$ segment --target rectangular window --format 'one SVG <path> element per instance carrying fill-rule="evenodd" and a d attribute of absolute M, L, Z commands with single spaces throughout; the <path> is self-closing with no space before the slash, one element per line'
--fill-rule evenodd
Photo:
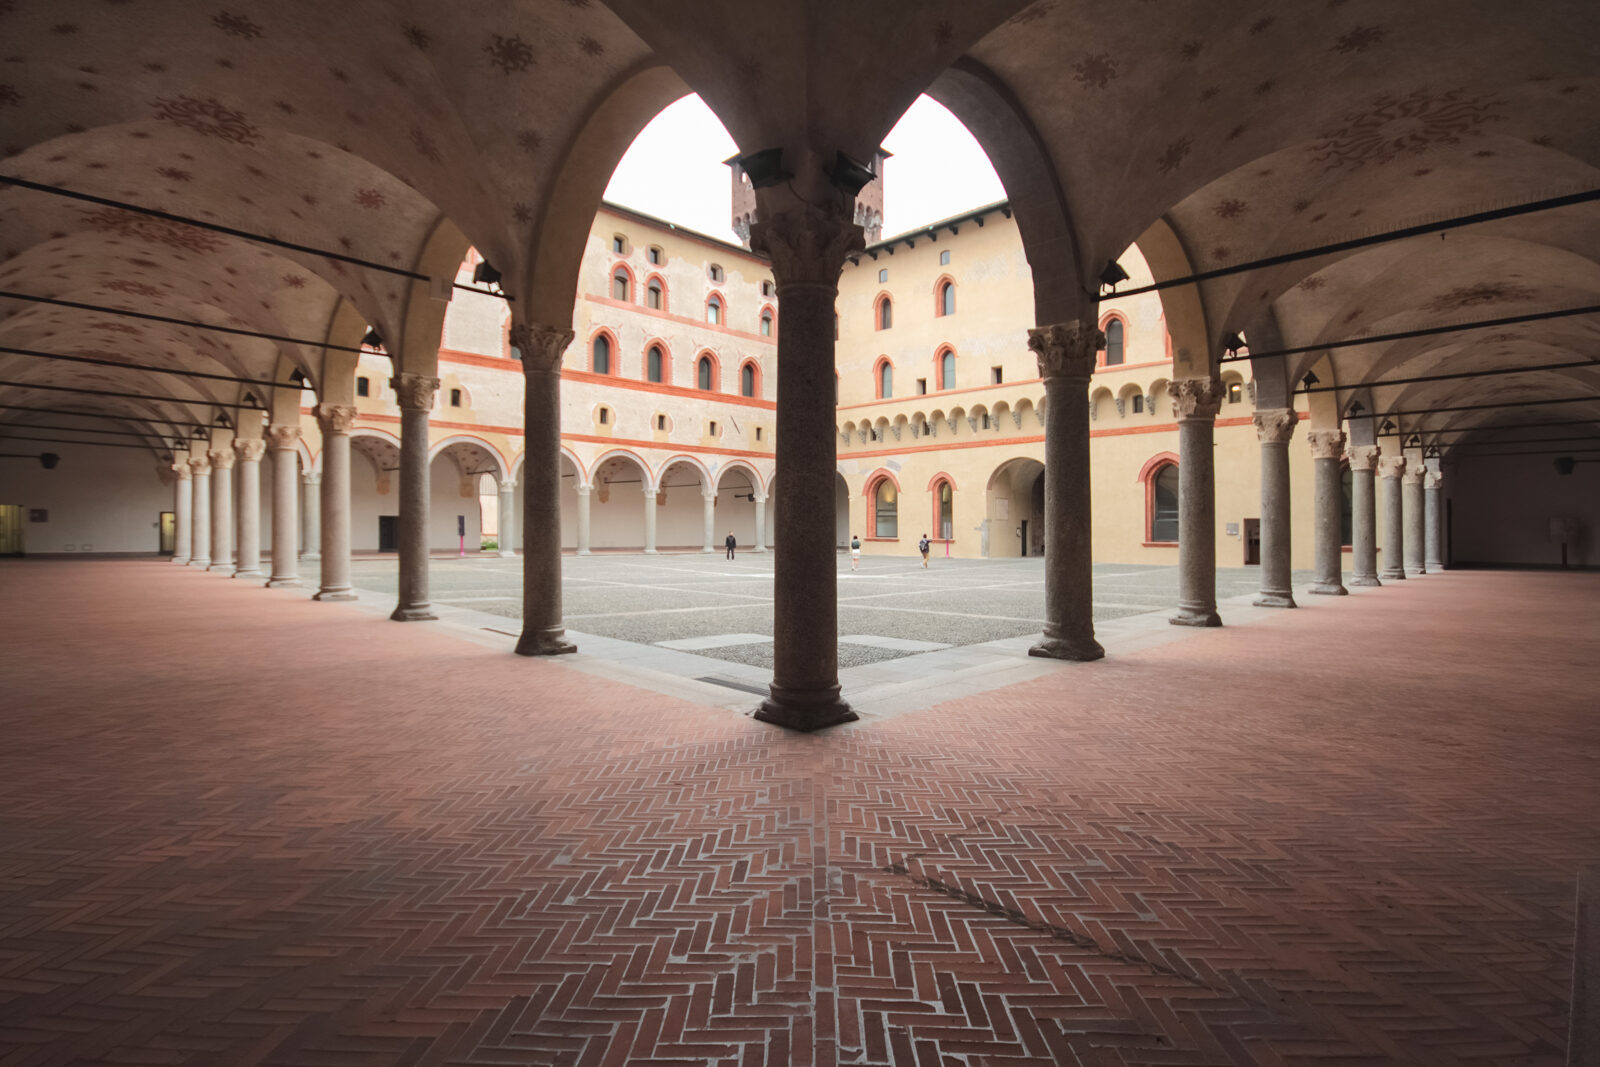
<path fill-rule="evenodd" d="M 918 395 L 925 395 L 927 392 L 927 378 L 919 378 L 916 381 Z"/>
<path fill-rule="evenodd" d="M 950 262 L 950 251 L 944 249 L 940 254 L 940 265 L 948 265 Z"/>
<path fill-rule="evenodd" d="M 888 273 L 886 268 L 879 270 L 879 277 L 878 279 L 880 283 L 886 283 Z"/>
<path fill-rule="evenodd" d="M 714 437 L 718 435 L 718 425 L 716 421 L 710 421 L 709 426 L 708 435 Z"/>
<path fill-rule="evenodd" d="M 1143 413 L 1144 409 L 1144 397 L 1140 394 L 1135 394 L 1132 398 L 1132 411 L 1136 414 Z"/>
<path fill-rule="evenodd" d="M 609 411 L 605 408 L 600 408 L 598 415 L 598 420 L 601 425 L 606 425 L 609 421 Z"/>
<path fill-rule="evenodd" d="M 757 442 L 763 441 L 763 428 L 757 427 L 755 430 L 755 438 Z"/>
<path fill-rule="evenodd" d="M 1003 384 L 1003 374 L 1002 367 L 998 366 L 991 367 L 992 373 L 992 384 Z"/>
<path fill-rule="evenodd" d="M 653 265 L 660 265 L 662 261 L 663 255 L 662 250 L 658 247 L 651 247 L 648 251 L 648 256 L 649 262 Z"/>
<path fill-rule="evenodd" d="M 991 429 L 991 415 L 987 412 L 982 415 L 982 429 Z"/>
<path fill-rule="evenodd" d="M 461 407 L 461 389 L 452 389 L 450 392 L 450 407 Z"/>
<path fill-rule="evenodd" d="M 358 377 L 356 383 L 356 391 L 358 396 L 363 397 L 369 396 L 369 379 L 365 377 Z"/>
<path fill-rule="evenodd" d="M 620 255 L 626 253 L 626 241 L 624 237 L 620 235 L 616 235 L 613 239 L 613 253 Z"/>

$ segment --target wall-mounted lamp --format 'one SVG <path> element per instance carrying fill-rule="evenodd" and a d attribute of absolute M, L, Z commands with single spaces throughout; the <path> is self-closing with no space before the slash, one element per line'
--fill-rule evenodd
<path fill-rule="evenodd" d="M 769 148 L 736 158 L 737 165 L 748 178 L 753 188 L 763 188 L 781 184 L 793 178 L 793 174 L 782 167 L 782 148 Z"/>
<path fill-rule="evenodd" d="M 1397 428 L 1396 424 L 1390 419 L 1385 419 L 1380 428 L 1380 432 L 1384 434 L 1390 434 L 1395 432 Z"/>
<path fill-rule="evenodd" d="M 871 166 L 854 159 L 842 152 L 837 152 L 831 167 L 825 165 L 824 170 L 833 185 L 850 196 L 856 196 L 864 186 L 874 180 L 877 176 Z"/>
<path fill-rule="evenodd" d="M 1236 354 L 1241 348 L 1245 347 L 1245 342 L 1241 336 L 1235 332 L 1231 332 L 1223 335 L 1221 339 L 1221 344 L 1224 350 L 1230 354 Z"/>
<path fill-rule="evenodd" d="M 1442 450 L 1436 445 L 1427 448 L 1424 452 L 1424 458 L 1438 458 L 1442 457 Z"/>
<path fill-rule="evenodd" d="M 208 433 L 204 428 L 196 427 L 190 436 L 195 440 L 199 440 L 203 441 L 208 439 Z"/>
<path fill-rule="evenodd" d="M 1102 286 L 1113 288 L 1121 282 L 1129 279 L 1129 275 L 1117 260 L 1109 260 L 1100 273 L 1099 280 Z"/>
<path fill-rule="evenodd" d="M 218 415 L 214 421 L 216 425 L 226 428 L 231 428 L 231 423 L 226 414 L 223 413 Z"/>
<path fill-rule="evenodd" d="M 1414 447 L 1421 448 L 1422 442 L 1419 434 L 1414 433 L 1405 439 L 1404 447 L 1410 448 Z"/>
<path fill-rule="evenodd" d="M 290 383 L 301 388 L 306 388 L 306 381 L 303 372 L 297 368 L 290 373 L 289 380 Z"/>
<path fill-rule="evenodd" d="M 1314 386 L 1318 384 L 1320 380 L 1313 372 L 1309 371 L 1303 376 L 1301 382 L 1305 389 L 1309 391 Z"/>
<path fill-rule="evenodd" d="M 260 402 L 253 394 L 247 392 L 241 401 L 243 407 L 254 409 L 259 409 L 261 406 Z"/>
<path fill-rule="evenodd" d="M 369 327 L 361 342 L 361 346 L 369 348 L 379 349 L 383 349 L 383 339 L 376 329 Z"/>
<path fill-rule="evenodd" d="M 1347 416 L 1351 418 L 1357 417 L 1365 410 L 1359 399 L 1351 402 L 1348 409 Z"/>

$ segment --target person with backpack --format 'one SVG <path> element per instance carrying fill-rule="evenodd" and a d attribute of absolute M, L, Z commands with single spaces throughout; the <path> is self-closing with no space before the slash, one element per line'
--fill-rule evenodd
<path fill-rule="evenodd" d="M 922 567 L 926 570 L 929 566 L 930 540 L 925 532 L 919 541 L 918 546 L 922 559 Z"/>
<path fill-rule="evenodd" d="M 858 535 L 852 535 L 852 539 L 850 543 L 851 567 L 852 571 L 857 570 L 861 553 L 861 543 Z"/>

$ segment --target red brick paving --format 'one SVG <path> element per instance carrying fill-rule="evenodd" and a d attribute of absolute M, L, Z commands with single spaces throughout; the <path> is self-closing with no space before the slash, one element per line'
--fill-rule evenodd
<path fill-rule="evenodd" d="M 5 705 L 0 714 L 0 1064 L 290 1064 L 1123 1064 L 1428 1063 L 1561 1064 L 1567 1023 L 1574 871 L 1600 854 L 1597 801 L 1600 575 L 1444 573 L 1181 641 L 914 714 L 804 736 L 360 613 L 155 562 L 0 564 Z"/>

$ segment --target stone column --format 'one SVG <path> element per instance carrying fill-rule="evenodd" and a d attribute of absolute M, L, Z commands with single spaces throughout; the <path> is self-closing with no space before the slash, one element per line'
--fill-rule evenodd
<path fill-rule="evenodd" d="M 295 539 L 298 525 L 298 455 L 296 447 L 302 433 L 298 424 L 268 426 L 267 441 L 271 462 L 273 512 L 271 550 L 271 575 L 266 587 L 293 587 L 299 585 Z"/>
<path fill-rule="evenodd" d="M 171 465 L 175 475 L 174 536 L 174 554 L 171 562 L 185 564 L 190 560 L 192 544 L 192 472 L 188 460 L 178 460 Z"/>
<path fill-rule="evenodd" d="M 577 540 L 576 551 L 579 556 L 591 555 L 591 501 L 592 487 L 579 485 L 576 489 L 577 497 Z"/>
<path fill-rule="evenodd" d="M 1352 575 L 1348 585 L 1359 587 L 1374 587 L 1382 584 L 1378 577 L 1376 558 L 1376 509 L 1374 473 L 1380 454 L 1379 445 L 1352 446 L 1347 451 L 1352 477 Z"/>
<path fill-rule="evenodd" d="M 320 528 L 321 577 L 319 590 L 312 599 L 321 601 L 345 601 L 357 599 L 350 581 L 350 432 L 357 414 L 355 406 L 319 404 L 314 410 L 323 439 L 320 506 Z"/>
<path fill-rule="evenodd" d="M 1179 610 L 1168 620 L 1175 625 L 1200 626 L 1221 626 L 1215 599 L 1216 574 L 1214 470 L 1214 423 L 1227 389 L 1216 379 L 1180 379 L 1170 386 L 1179 432 Z"/>
<path fill-rule="evenodd" d="M 1442 472 L 1429 471 L 1424 484 L 1425 498 L 1425 539 L 1426 547 L 1424 564 L 1427 570 L 1436 572 L 1444 570 L 1443 550 Z"/>
<path fill-rule="evenodd" d="M 704 486 L 702 490 L 703 504 L 703 553 L 710 553 L 716 551 L 714 546 L 716 531 L 715 503 L 717 494 L 715 486 Z"/>
<path fill-rule="evenodd" d="M 212 526 L 210 516 L 210 464 L 208 459 L 191 459 L 188 464 L 192 474 L 193 485 L 191 509 L 193 518 L 191 545 L 191 555 L 188 565 L 205 571 L 210 565 L 210 550 Z"/>
<path fill-rule="evenodd" d="M 212 472 L 211 501 L 211 533 L 212 561 L 208 570 L 230 575 L 235 568 L 232 540 L 234 522 L 232 488 L 232 470 L 235 458 L 231 448 L 208 451 Z"/>
<path fill-rule="evenodd" d="M 1409 465 L 1402 476 L 1402 508 L 1404 528 L 1404 567 L 1408 577 L 1426 574 L 1424 558 L 1425 547 L 1424 479 L 1427 472 L 1420 461 L 1414 465 Z"/>
<path fill-rule="evenodd" d="M 755 543 L 753 551 L 757 553 L 763 553 L 767 552 L 766 543 L 766 505 L 767 499 L 765 495 L 755 494 Z"/>
<path fill-rule="evenodd" d="M 644 554 L 657 554 L 656 539 L 657 513 L 658 502 L 656 490 L 647 483 L 643 486 L 644 494 Z"/>
<path fill-rule="evenodd" d="M 260 563 L 260 460 L 265 450 L 265 442 L 261 440 L 241 440 L 236 438 L 232 445 L 238 461 L 236 518 L 237 522 L 237 565 L 233 578 L 262 578 Z"/>
<path fill-rule="evenodd" d="M 1261 591 L 1254 604 L 1258 606 L 1290 608 L 1296 607 L 1292 592 L 1290 477 L 1288 445 L 1298 421 L 1298 415 L 1292 408 L 1257 410 L 1254 420 L 1261 448 L 1260 522 L 1261 574 Z"/>
<path fill-rule="evenodd" d="M 508 478 L 499 481 L 498 510 L 498 529 L 497 542 L 499 546 L 498 555 L 504 558 L 512 558 L 516 557 L 515 540 L 515 499 L 516 481 Z"/>
<path fill-rule="evenodd" d="M 321 557 L 321 485 L 322 477 L 320 471 L 306 471 L 301 476 L 302 485 L 303 519 L 300 558 L 305 561 L 319 561 Z"/>
<path fill-rule="evenodd" d="M 774 589 L 774 672 L 769 694 L 754 715 L 760 720 L 799 730 L 814 730 L 858 718 L 841 694 L 838 678 L 837 601 L 835 531 L 836 423 L 834 312 L 840 275 L 848 254 L 864 248 L 862 230 L 840 211 L 809 207 L 774 214 L 753 224 L 751 246 L 770 257 L 785 321 L 778 339 L 776 462 L 787 500 L 785 537 L 776 554 Z"/>
<path fill-rule="evenodd" d="M 1384 566 L 1381 572 L 1381 578 L 1401 580 L 1407 578 L 1403 564 L 1404 536 L 1402 521 L 1401 477 L 1406 468 L 1406 459 L 1402 456 L 1380 458 L 1378 466 L 1378 473 L 1384 518 Z"/>
<path fill-rule="evenodd" d="M 1308 432 L 1314 467 L 1314 551 L 1315 577 L 1310 592 L 1323 595 L 1348 595 L 1342 581 L 1341 490 L 1341 459 L 1346 437 L 1340 430 L 1313 430 Z"/>
<path fill-rule="evenodd" d="M 525 431 L 523 555 L 523 629 L 515 651 L 525 656 L 573 653 L 577 647 L 566 639 L 562 618 L 560 493 L 561 485 L 560 427 L 560 374 L 562 355 L 574 336 L 571 330 L 518 321 L 511 326 L 510 341 L 521 357 L 525 388 Z"/>
<path fill-rule="evenodd" d="M 401 409 L 399 513 L 397 540 L 399 558 L 398 605 L 389 618 L 395 621 L 424 621 L 436 619 L 429 601 L 428 521 L 430 497 L 429 416 L 440 379 L 403 371 L 391 380 L 391 387 L 396 391 Z"/>
<path fill-rule="evenodd" d="M 1045 624 L 1042 641 L 1028 649 L 1031 656 L 1090 662 L 1105 656 L 1102 646 L 1095 640 L 1092 607 L 1091 496 L 1087 394 L 1098 351 L 1105 346 L 1105 335 L 1091 322 L 1068 322 L 1029 329 L 1028 344 L 1035 356 L 1046 394 L 1045 431 Z M 780 504 L 788 524 L 790 507 Z"/>

